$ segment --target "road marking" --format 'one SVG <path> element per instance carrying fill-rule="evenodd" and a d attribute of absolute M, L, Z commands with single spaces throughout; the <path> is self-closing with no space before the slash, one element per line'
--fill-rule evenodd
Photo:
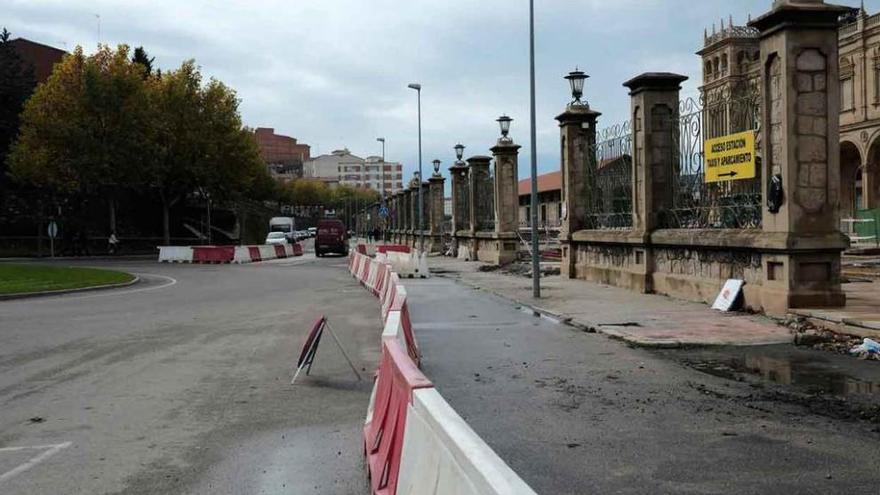
<path fill-rule="evenodd" d="M 0 452 L 11 452 L 25 450 L 33 450 L 46 449 L 45 451 L 22 464 L 0 475 L 0 483 L 8 480 L 19 474 L 32 468 L 51 457 L 62 450 L 73 444 L 70 442 L 66 442 L 61 444 L 51 445 L 36 446 L 14 447 L 0 448 Z"/>
<path fill-rule="evenodd" d="M 109 290 L 105 292 L 95 292 L 90 294 L 80 295 L 72 295 L 42 298 L 38 297 L 19 300 L 21 303 L 26 302 L 30 303 L 37 302 L 58 302 L 58 298 L 62 298 L 64 301 L 123 295 L 156 290 L 172 286 L 178 283 L 178 280 L 171 277 L 162 275 L 145 273 L 133 273 L 137 276 L 144 275 L 165 279 L 166 283 L 158 286 L 127 290 Z"/>

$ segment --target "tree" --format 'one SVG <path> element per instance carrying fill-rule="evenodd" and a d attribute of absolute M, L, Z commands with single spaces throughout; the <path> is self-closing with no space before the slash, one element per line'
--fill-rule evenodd
<path fill-rule="evenodd" d="M 27 103 L 21 116 L 20 135 L 10 154 L 11 171 L 17 179 L 67 194 L 102 197 L 108 201 L 110 230 L 116 230 L 115 205 L 146 162 L 150 128 L 149 109 L 142 67 L 129 61 L 128 46 L 121 45 L 115 50 L 102 45 L 94 55 L 86 57 L 80 46 L 63 59 L 46 82 L 39 86 Z"/>
<path fill-rule="evenodd" d="M 183 63 L 178 70 L 150 77 L 148 91 L 153 111 L 153 126 L 156 131 L 151 153 L 152 161 L 145 169 L 147 187 L 159 197 L 163 211 L 163 236 L 166 244 L 170 242 L 170 208 L 193 191 L 198 191 L 206 201 L 241 201 L 264 188 L 267 173 L 252 132 L 242 126 L 238 100 L 234 91 L 219 81 L 212 80 L 203 86 L 201 74 L 192 60 Z"/>
<path fill-rule="evenodd" d="M 156 57 L 149 57 L 145 49 L 141 46 L 135 49 L 132 58 L 132 62 L 139 64 L 144 67 L 144 78 L 146 78 L 153 74 L 153 63 Z"/>
<path fill-rule="evenodd" d="M 8 151 L 19 129 L 19 117 L 25 102 L 31 94 L 35 86 L 35 81 L 32 68 L 26 66 L 12 45 L 9 32 L 4 27 L 0 35 L 0 190 L 2 190 L 6 180 L 6 164 Z"/>

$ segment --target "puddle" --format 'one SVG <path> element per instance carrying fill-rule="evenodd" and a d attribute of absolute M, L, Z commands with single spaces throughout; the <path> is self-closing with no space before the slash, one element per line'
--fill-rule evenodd
<path fill-rule="evenodd" d="M 842 396 L 859 395 L 880 396 L 880 377 L 876 380 L 859 378 L 836 369 L 826 361 L 809 356 L 745 354 L 740 356 L 716 357 L 705 359 L 687 359 L 685 363 L 699 371 L 724 378 L 736 380 L 743 374 L 755 376 L 763 380 L 780 384 L 796 386 L 813 393 L 824 393 Z"/>
<path fill-rule="evenodd" d="M 522 306 L 518 306 L 517 309 L 526 314 L 539 318 L 543 319 L 557 325 L 562 324 L 563 320 L 532 309 L 528 307 Z"/>

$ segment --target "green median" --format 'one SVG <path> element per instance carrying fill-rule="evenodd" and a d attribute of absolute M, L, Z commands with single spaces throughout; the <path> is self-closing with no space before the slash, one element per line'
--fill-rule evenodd
<path fill-rule="evenodd" d="M 12 264 L 0 263 L 0 295 L 18 294 L 77 289 L 116 284 L 120 284 L 132 281 L 134 276 L 127 273 L 109 270 L 90 268 L 51 266 L 35 264 Z"/>

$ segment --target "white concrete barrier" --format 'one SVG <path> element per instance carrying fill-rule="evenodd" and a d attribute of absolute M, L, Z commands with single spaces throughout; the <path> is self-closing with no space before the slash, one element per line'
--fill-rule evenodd
<path fill-rule="evenodd" d="M 407 406 L 406 425 L 396 495 L 535 495 L 537 494 L 472 430 L 434 388 L 414 390 L 412 403 Z"/>
<path fill-rule="evenodd" d="M 193 254 L 191 246 L 158 246 L 159 252 L 158 262 L 182 262 L 191 263 L 193 260 Z"/>

